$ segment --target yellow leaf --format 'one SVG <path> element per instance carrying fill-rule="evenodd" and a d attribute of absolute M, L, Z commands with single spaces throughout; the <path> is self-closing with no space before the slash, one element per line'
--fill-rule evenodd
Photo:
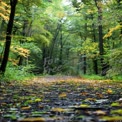
<path fill-rule="evenodd" d="M 96 99 L 94 98 L 87 98 L 84 100 L 92 101 L 96 101 Z"/>
<path fill-rule="evenodd" d="M 91 107 L 89 105 L 85 104 L 81 104 L 80 107 L 85 108 Z"/>
<path fill-rule="evenodd" d="M 34 100 L 36 101 L 34 102 L 41 102 L 43 100 L 39 98 L 38 98 Z"/>
<path fill-rule="evenodd" d="M 106 115 L 106 112 L 101 110 L 98 110 L 94 112 L 96 115 Z"/>
<path fill-rule="evenodd" d="M 65 109 L 61 108 L 52 108 L 51 111 L 56 112 L 65 112 Z"/>
<path fill-rule="evenodd" d="M 119 25 L 115 26 L 115 27 L 110 29 L 110 31 L 106 34 L 104 35 L 103 39 L 110 37 L 112 35 L 113 31 L 115 31 L 122 28 L 122 25 Z"/>
<path fill-rule="evenodd" d="M 112 94 L 114 92 L 110 89 L 108 89 L 107 92 L 108 94 Z"/>
<path fill-rule="evenodd" d="M 20 122 L 45 122 L 47 121 L 43 118 L 37 117 L 39 118 L 27 118 L 17 121 Z"/>
<path fill-rule="evenodd" d="M 67 97 L 67 94 L 65 93 L 61 93 L 60 95 L 59 93 L 59 98 L 63 98 Z"/>
<path fill-rule="evenodd" d="M 20 109 L 24 110 L 28 110 L 32 107 L 28 106 L 27 107 L 23 107 Z"/>
<path fill-rule="evenodd" d="M 0 16 L 5 20 L 8 20 L 9 18 L 1 13 L 0 12 Z"/>
<path fill-rule="evenodd" d="M 30 51 L 27 49 L 20 47 L 11 46 L 11 48 L 12 52 L 17 53 L 22 56 L 26 58 L 27 57 L 29 56 Z"/>
<path fill-rule="evenodd" d="M 2 5 L 7 7 L 9 8 L 11 7 L 4 2 L 0 2 Z"/>

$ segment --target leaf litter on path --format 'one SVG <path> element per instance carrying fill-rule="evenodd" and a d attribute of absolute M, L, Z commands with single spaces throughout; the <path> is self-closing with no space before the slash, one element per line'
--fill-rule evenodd
<path fill-rule="evenodd" d="M 122 109 L 122 84 L 116 84 L 110 81 L 95 81 L 87 80 L 71 76 L 62 76 L 58 77 L 54 76 L 49 76 L 45 78 L 37 78 L 31 81 L 26 81 L 19 83 L 13 83 L 15 82 L 1 84 L 0 89 L 0 122 L 109 122 L 122 121 L 122 113 L 121 115 Z"/>

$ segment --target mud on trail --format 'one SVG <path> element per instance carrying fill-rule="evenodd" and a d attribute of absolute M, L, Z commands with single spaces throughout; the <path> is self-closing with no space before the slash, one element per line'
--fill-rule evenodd
<path fill-rule="evenodd" d="M 44 77 L 36 78 L 30 81 L 18 82 L 5 83 L 1 83 L 0 88 L 0 122 L 121 122 L 122 120 L 122 82 L 112 82 L 107 80 L 105 81 L 99 81 L 89 80 L 83 79 L 79 77 L 69 76 L 48 76 Z"/>

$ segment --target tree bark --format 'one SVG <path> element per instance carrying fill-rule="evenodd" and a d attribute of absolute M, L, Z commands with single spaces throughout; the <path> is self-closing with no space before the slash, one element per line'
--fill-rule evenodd
<path fill-rule="evenodd" d="M 86 54 L 84 52 L 83 57 L 83 73 L 86 74 L 87 67 L 85 66 L 87 65 L 86 58 Z M 86 35 L 87 31 L 87 24 L 86 22 L 84 26 L 86 27 L 84 27 L 85 29 L 84 31 Z M 85 34 L 84 40 L 86 41 L 87 37 Z M 87 23 L 87 21 L 87 16 L 85 16 L 85 19 Z"/>
<path fill-rule="evenodd" d="M 3 38 L 2 32 L 3 34 L 4 29 L 3 29 L 5 24 L 5 20 L 2 20 L 0 27 L 0 40 L 2 40 Z"/>
<path fill-rule="evenodd" d="M 98 74 L 98 66 L 97 59 L 95 57 L 93 60 L 93 65 L 94 73 L 97 74 Z M 92 25 L 93 37 L 94 42 L 96 42 L 97 41 L 95 33 L 96 33 L 95 30 L 95 26 L 93 22 Z M 94 17 L 93 18 L 93 13 L 91 16 L 92 21 Z"/>
<path fill-rule="evenodd" d="M 120 8 L 121 10 L 121 2 L 120 4 L 121 0 L 117 0 L 119 10 Z M 122 25 L 122 20 L 121 15 L 119 19 L 119 24 Z M 122 27 L 120 33 L 121 35 L 122 33 Z"/>
<path fill-rule="evenodd" d="M 59 58 L 59 65 L 62 65 L 63 63 L 63 40 L 62 27 L 61 28 L 61 32 L 60 41 L 60 45 Z"/>
<path fill-rule="evenodd" d="M 52 59 L 54 47 L 55 47 L 56 41 L 60 31 L 62 25 L 61 24 L 61 20 L 63 19 L 61 19 L 58 24 L 56 29 L 54 37 L 52 41 L 52 44 L 50 50 L 50 55 L 49 53 L 50 57 L 49 55 L 50 59 Z"/>
<path fill-rule="evenodd" d="M 28 34 L 28 27 L 29 23 L 28 20 L 24 20 L 23 25 L 22 36 L 25 38 Z M 18 56 L 19 58 L 18 66 L 21 66 L 23 63 L 24 58 L 20 55 Z M 23 44 L 25 41 L 26 40 L 20 40 L 20 44 Z"/>
<path fill-rule="evenodd" d="M 84 54 L 83 57 L 83 73 L 86 74 L 86 69 L 87 71 L 86 66 L 86 54 Z"/>
<path fill-rule="evenodd" d="M 14 21 L 15 11 L 15 10 L 18 0 L 10 0 L 10 4 L 11 8 L 9 20 L 7 27 L 6 36 L 5 48 L 3 58 L 0 69 L 0 71 L 3 75 L 5 73 L 8 60 L 10 49 L 11 42 L 12 30 Z"/>
<path fill-rule="evenodd" d="M 105 75 L 104 69 L 105 71 L 104 67 L 104 64 L 103 59 L 104 61 L 103 56 L 104 52 L 103 43 L 103 33 L 102 20 L 102 8 L 101 4 L 102 4 L 100 0 L 96 1 L 98 0 L 95 0 L 95 3 L 98 10 L 98 25 L 99 39 L 99 52 L 100 56 L 101 68 L 101 74 L 102 76 Z"/>

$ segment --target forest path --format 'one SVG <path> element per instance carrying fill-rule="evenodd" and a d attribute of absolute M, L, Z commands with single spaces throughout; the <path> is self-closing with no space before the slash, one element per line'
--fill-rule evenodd
<path fill-rule="evenodd" d="M 83 80 L 83 78 L 76 76 L 72 76 L 66 75 L 68 76 L 64 75 L 52 75 L 54 76 L 49 75 L 47 76 L 39 77 L 34 79 L 33 81 L 36 82 L 51 82 L 58 81 L 62 81 L 66 80 L 64 81 L 71 80 L 79 80 L 77 81 L 82 80 Z"/>
<path fill-rule="evenodd" d="M 103 80 L 98 80 L 100 81 L 96 80 L 90 80 L 83 78 L 79 76 L 64 75 L 63 75 L 49 75 L 45 76 L 39 77 L 33 79 L 31 82 L 34 83 L 32 82 L 36 83 L 40 83 L 51 82 L 66 81 L 76 81 L 87 82 L 85 83 L 89 82 L 87 83 L 93 82 L 91 83 L 98 81 L 99 82 L 103 82 Z"/>
<path fill-rule="evenodd" d="M 122 86 L 121 82 L 112 82 L 108 80 L 105 81 L 101 80 L 88 80 L 73 76 L 47 76 L 43 77 L 39 77 L 29 81 L 4 83 L 0 85 L 0 122 L 121 122 L 122 120 Z"/>

